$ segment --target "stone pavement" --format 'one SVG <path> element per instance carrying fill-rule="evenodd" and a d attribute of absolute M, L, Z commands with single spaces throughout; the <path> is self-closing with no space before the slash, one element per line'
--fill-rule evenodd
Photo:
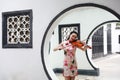
<path fill-rule="evenodd" d="M 77 80 L 120 80 L 120 54 L 115 54 L 117 53 L 110 55 L 108 55 L 108 56 L 93 60 L 94 63 L 95 61 L 95 64 L 99 67 L 100 71 L 100 75 L 98 76 L 94 76 L 82 75 L 78 75 L 76 79 Z M 59 79 L 60 80 L 64 80 L 63 76 L 61 75 L 63 74 L 57 74 L 57 76 Z"/>

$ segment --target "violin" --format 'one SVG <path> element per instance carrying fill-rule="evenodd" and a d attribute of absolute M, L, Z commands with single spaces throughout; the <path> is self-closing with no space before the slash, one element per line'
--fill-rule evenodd
<path fill-rule="evenodd" d="M 72 41 L 71 43 L 73 46 L 80 47 L 86 46 L 90 49 L 92 49 L 92 47 L 79 40 L 74 40 L 76 41 Z"/>

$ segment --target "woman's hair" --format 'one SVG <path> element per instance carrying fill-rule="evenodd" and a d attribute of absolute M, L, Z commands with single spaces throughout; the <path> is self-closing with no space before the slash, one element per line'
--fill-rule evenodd
<path fill-rule="evenodd" d="M 71 34 L 75 33 L 77 36 L 78 38 L 78 33 L 75 31 L 71 31 L 67 39 L 68 41 L 69 39 Z"/>

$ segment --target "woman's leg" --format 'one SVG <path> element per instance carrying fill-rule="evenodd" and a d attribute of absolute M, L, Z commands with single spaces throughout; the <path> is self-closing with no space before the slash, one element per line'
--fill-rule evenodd
<path fill-rule="evenodd" d="M 65 77 L 65 80 L 71 80 L 71 78 L 69 77 Z"/>
<path fill-rule="evenodd" d="M 75 80 L 75 77 L 71 77 L 71 79 L 69 80 Z"/>

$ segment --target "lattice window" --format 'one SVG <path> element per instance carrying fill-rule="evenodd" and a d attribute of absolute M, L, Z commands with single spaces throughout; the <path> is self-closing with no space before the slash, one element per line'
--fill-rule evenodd
<path fill-rule="evenodd" d="M 23 11 L 7 12 L 3 13 L 3 48 L 31 48 L 32 46 L 32 10 L 25 10 Z"/>
<path fill-rule="evenodd" d="M 62 24 L 64 25 L 59 25 L 59 32 L 58 30 L 59 34 L 59 43 L 63 41 L 66 41 L 67 40 L 69 35 L 71 31 L 75 31 L 79 33 L 78 34 L 80 33 L 80 24 Z M 80 39 L 80 35 L 78 35 L 79 40 Z"/>
<path fill-rule="evenodd" d="M 119 31 L 120 27 L 120 22 L 117 22 L 116 25 L 116 29 L 115 27 L 116 31 L 118 29 Z"/>
<path fill-rule="evenodd" d="M 100 28 L 93 34 L 92 39 L 92 58 L 96 58 L 101 57 L 104 55 L 103 52 L 103 46 L 104 48 L 103 41 L 103 35 L 104 37 L 103 32 L 103 27 Z"/>

